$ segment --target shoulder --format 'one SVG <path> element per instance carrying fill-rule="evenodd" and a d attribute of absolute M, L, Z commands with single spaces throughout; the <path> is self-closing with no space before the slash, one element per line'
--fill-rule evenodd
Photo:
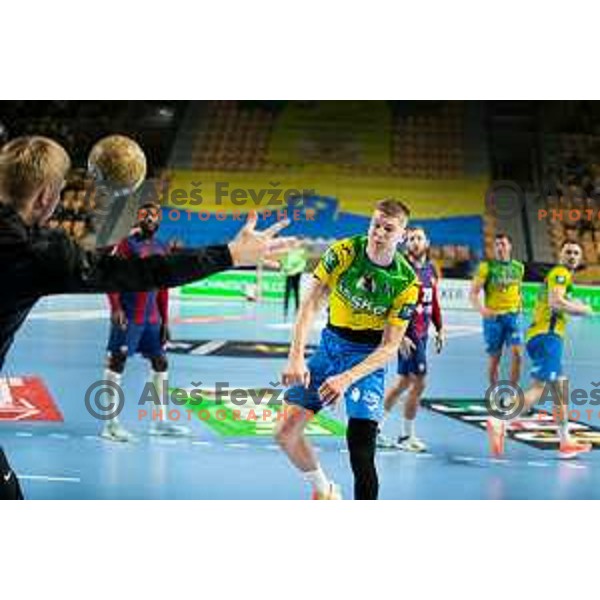
<path fill-rule="evenodd" d="M 329 246 L 325 253 L 325 256 L 333 254 L 339 259 L 342 260 L 354 257 L 360 244 L 360 240 L 356 236 L 351 238 L 347 238 L 340 240 Z"/>
<path fill-rule="evenodd" d="M 551 283 L 560 285 L 564 285 L 570 283 L 572 278 L 571 273 L 565 266 L 561 265 L 557 265 L 550 270 L 547 276 L 547 280 Z"/>
<path fill-rule="evenodd" d="M 413 267 L 408 259 L 400 252 L 396 252 L 396 275 L 403 283 L 404 288 L 414 285 L 419 285 L 419 279 Z"/>

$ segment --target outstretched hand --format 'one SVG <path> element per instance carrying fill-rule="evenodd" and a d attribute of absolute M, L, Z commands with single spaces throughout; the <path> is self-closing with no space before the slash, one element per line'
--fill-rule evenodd
<path fill-rule="evenodd" d="M 249 214 L 246 223 L 232 242 L 228 245 L 234 266 L 256 266 L 259 262 L 270 268 L 278 268 L 277 256 L 287 253 L 291 249 L 299 245 L 299 240 L 294 237 L 282 237 L 275 239 L 278 233 L 290 224 L 289 220 L 279 221 L 263 231 L 256 231 L 257 215 L 254 211 Z"/>

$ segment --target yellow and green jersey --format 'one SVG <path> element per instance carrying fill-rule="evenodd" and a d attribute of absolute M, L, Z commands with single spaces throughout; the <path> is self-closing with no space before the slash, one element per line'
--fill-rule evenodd
<path fill-rule="evenodd" d="M 353 338 L 359 340 L 372 341 L 374 332 L 380 336 L 386 324 L 401 326 L 407 324 L 411 318 L 418 300 L 419 286 L 418 279 L 413 270 L 401 253 L 397 251 L 391 265 L 384 267 L 374 264 L 366 254 L 367 236 L 362 235 L 345 239 L 334 244 L 325 251 L 313 274 L 332 289 L 329 300 L 329 323 L 333 328 L 351 333 Z"/>
<path fill-rule="evenodd" d="M 568 298 L 571 294 L 573 289 L 572 274 L 568 268 L 562 265 L 558 265 L 551 269 L 544 280 L 544 284 L 539 291 L 534 310 L 532 323 L 527 331 L 527 340 L 541 334 L 553 333 L 561 337 L 565 336 L 568 317 L 567 313 L 562 310 L 557 310 L 550 307 L 550 295 L 557 289 L 562 289 Z"/>
<path fill-rule="evenodd" d="M 521 288 L 525 270 L 523 263 L 516 260 L 505 261 L 492 260 L 481 262 L 473 281 L 480 283 L 483 287 L 484 293 L 484 303 L 486 307 L 501 314 L 520 312 L 522 307 L 522 301 Z"/>

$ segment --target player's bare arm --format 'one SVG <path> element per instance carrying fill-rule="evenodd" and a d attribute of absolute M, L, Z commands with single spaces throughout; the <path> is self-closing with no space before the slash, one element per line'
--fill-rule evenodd
<path fill-rule="evenodd" d="M 566 297 L 566 292 L 564 288 L 556 288 L 551 291 L 549 301 L 550 307 L 555 310 L 562 310 L 574 316 L 589 316 L 593 314 L 593 310 L 590 306 L 578 301 L 568 300 Z"/>
<path fill-rule="evenodd" d="M 314 277 L 308 291 L 301 303 L 295 325 L 287 364 L 283 372 L 283 385 L 288 386 L 295 384 L 309 385 L 309 373 L 305 361 L 305 349 L 308 336 L 317 316 L 326 304 L 331 292 L 329 286 Z"/>
<path fill-rule="evenodd" d="M 472 282 L 469 297 L 472 306 L 482 317 L 487 318 L 491 317 L 495 315 L 495 311 L 485 307 L 481 300 L 481 292 L 483 288 L 483 282 L 477 279 Z"/>

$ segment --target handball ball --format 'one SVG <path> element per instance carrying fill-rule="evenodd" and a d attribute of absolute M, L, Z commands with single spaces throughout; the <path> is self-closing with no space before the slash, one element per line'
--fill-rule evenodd
<path fill-rule="evenodd" d="M 143 150 L 135 141 L 128 137 L 121 135 L 112 135 L 102 139 L 95 144 L 90 152 L 88 159 L 88 170 L 97 185 L 106 187 L 116 194 L 130 194 L 139 188 L 145 179 L 147 168 L 146 158 Z"/>

